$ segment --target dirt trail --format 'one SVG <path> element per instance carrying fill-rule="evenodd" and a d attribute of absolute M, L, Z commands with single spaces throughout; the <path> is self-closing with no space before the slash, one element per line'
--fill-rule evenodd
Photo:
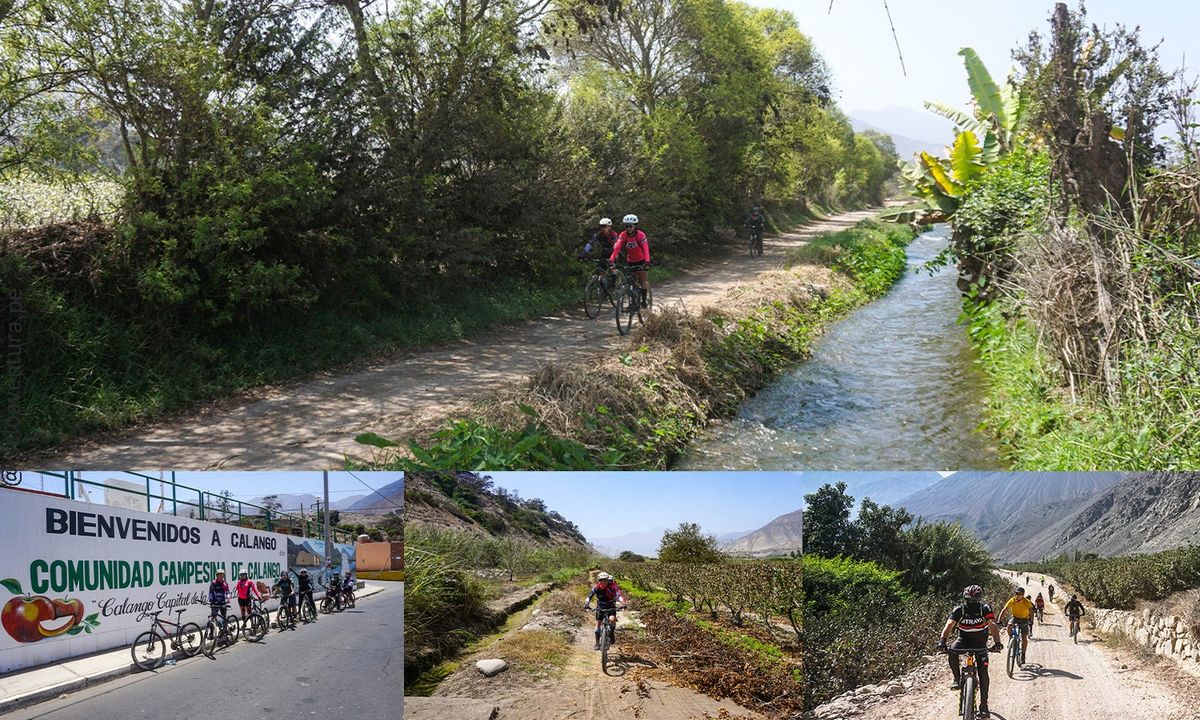
<path fill-rule="evenodd" d="M 1200 694 L 1194 680 L 1166 661 L 1148 661 L 1131 649 L 1109 647 L 1088 629 L 1086 621 L 1077 645 L 1072 641 L 1061 603 L 1047 604 L 1044 624 L 1036 625 L 1028 647 L 1026 668 L 1016 670 L 1012 679 L 1006 675 L 1004 653 L 991 655 L 989 673 L 991 678 L 990 709 L 997 720 L 1021 720 L 1029 718 L 1110 718 L 1124 720 L 1200 720 Z M 944 660 L 938 659 L 942 670 L 931 680 L 901 696 L 874 706 L 855 718 L 899 720 L 957 717 L 955 692 L 949 689 L 950 672 Z M 1035 598 L 1039 592 L 1048 597 L 1039 575 L 1031 577 L 1025 593 Z M 1047 584 L 1055 583 L 1057 593 L 1061 586 L 1048 576 Z M 994 608 L 998 612 L 1002 606 L 998 600 Z"/>
<path fill-rule="evenodd" d="M 373 430 L 401 440 L 432 421 L 462 409 L 488 389 L 519 380 L 545 363 L 583 357 L 602 348 L 617 348 L 621 342 L 609 314 L 589 321 L 578 308 L 521 323 L 498 328 L 445 347 L 387 357 L 350 371 L 343 369 L 295 383 L 261 389 L 218 402 L 189 415 L 139 427 L 21 459 L 21 466 L 47 468 L 171 468 L 313 469 L 340 465 L 346 455 L 366 457 L 370 452 L 352 440 L 357 433 Z M 799 246 L 816 233 L 847 228 L 877 212 L 872 210 L 841 214 L 793 232 L 765 238 L 763 257 L 751 259 L 739 248 L 709 261 L 654 289 L 656 306 L 681 305 L 693 309 L 718 301 L 731 288 L 779 266 L 787 250 Z"/>
<path fill-rule="evenodd" d="M 590 627 L 570 628 L 573 635 L 569 656 L 563 668 L 538 676 L 513 667 L 492 678 L 486 678 L 473 666 L 477 660 L 493 657 L 486 648 L 463 661 L 462 668 L 442 682 L 434 694 L 434 698 L 472 698 L 500 708 L 495 720 L 631 720 L 700 720 L 719 717 L 722 709 L 739 720 L 756 720 L 764 717 L 728 701 L 719 701 L 686 688 L 676 687 L 661 681 L 636 677 L 638 666 L 647 667 L 650 663 L 639 656 L 633 637 L 637 614 L 631 611 L 622 615 L 618 631 L 622 640 L 609 654 L 618 664 L 606 675 L 601 672 L 599 653 L 593 650 L 594 637 Z M 526 628 L 561 628 L 564 623 L 534 616 Z M 525 631 L 518 629 L 509 634 Z"/>

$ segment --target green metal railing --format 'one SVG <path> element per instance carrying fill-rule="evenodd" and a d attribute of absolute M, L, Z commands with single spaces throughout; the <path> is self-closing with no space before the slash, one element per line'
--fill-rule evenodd
<path fill-rule="evenodd" d="M 171 471 L 169 479 L 131 471 L 122 471 L 118 473 L 145 482 L 145 490 L 113 486 L 83 478 L 77 471 L 56 472 L 40 470 L 40 475 L 64 480 L 64 491 L 60 495 L 68 499 L 85 501 L 77 496 L 80 486 L 101 488 L 107 492 L 112 491 L 146 497 L 146 512 L 160 512 L 180 516 L 180 507 L 185 515 L 198 519 L 272 531 L 278 528 L 298 529 L 303 537 L 322 537 L 324 533 L 323 525 L 314 518 L 299 516 L 240 500 L 218 493 L 208 492 L 175 482 L 175 473 Z M 331 527 L 333 542 L 355 542 L 356 536 L 352 533 Z M 169 493 L 156 493 L 152 488 L 152 483 L 160 483 L 170 488 Z M 154 508 L 154 500 L 159 500 L 160 511 Z"/>

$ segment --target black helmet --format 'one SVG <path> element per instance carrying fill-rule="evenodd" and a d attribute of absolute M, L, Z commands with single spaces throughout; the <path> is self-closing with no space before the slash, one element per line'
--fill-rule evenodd
<path fill-rule="evenodd" d="M 1016 587 L 1013 592 L 1014 594 L 1019 595 L 1024 595 L 1025 591 L 1023 587 Z"/>
<path fill-rule="evenodd" d="M 1077 595 L 1073 594 L 1070 597 L 1071 600 L 1077 600 Z"/>
<path fill-rule="evenodd" d="M 973 585 L 966 588 L 963 592 L 964 599 L 975 601 L 980 600 L 983 596 L 983 590 L 981 586 L 977 585 Z"/>

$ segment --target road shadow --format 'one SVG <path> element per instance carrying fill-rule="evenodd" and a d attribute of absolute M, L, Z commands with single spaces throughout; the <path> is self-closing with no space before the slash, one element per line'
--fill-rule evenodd
<path fill-rule="evenodd" d="M 652 669 L 658 667 L 656 663 L 639 655 L 633 654 L 621 654 L 611 661 L 609 666 L 605 674 L 611 677 L 623 677 L 633 666 L 637 666 Z"/>
<path fill-rule="evenodd" d="M 1038 665 L 1035 674 L 1039 677 L 1060 677 L 1073 680 L 1083 680 L 1082 676 L 1063 670 L 1050 668 L 1046 668 Z"/>
<path fill-rule="evenodd" d="M 990 718 L 997 720 L 1008 720 L 1007 716 L 1003 715 L 1003 714 L 994 710 L 990 710 Z"/>

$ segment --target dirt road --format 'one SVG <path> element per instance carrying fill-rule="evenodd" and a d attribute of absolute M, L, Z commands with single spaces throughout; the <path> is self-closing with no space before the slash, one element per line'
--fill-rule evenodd
<path fill-rule="evenodd" d="M 349 371 L 344 369 L 286 385 L 262 389 L 213 404 L 190 415 L 140 427 L 26 458 L 21 465 L 43 469 L 73 468 L 312 469 L 340 466 L 345 456 L 369 456 L 367 449 L 353 441 L 354 436 L 370 429 L 400 440 L 432 421 L 462 409 L 488 389 L 519 380 L 547 362 L 570 360 L 620 345 L 611 316 L 589 321 L 578 308 L 497 329 L 444 347 L 389 357 Z M 847 228 L 877 211 L 856 211 L 811 224 L 799 231 L 766 238 L 764 256 L 752 259 L 738 249 L 700 266 L 654 289 L 656 306 L 681 304 L 692 309 L 717 301 L 731 288 L 779 265 L 786 251 L 817 233 Z"/>
<path fill-rule="evenodd" d="M 698 720 L 721 717 L 722 710 L 741 720 L 757 720 L 764 717 L 728 701 L 719 701 L 689 689 L 670 685 L 661 681 L 634 677 L 638 666 L 648 667 L 648 662 L 639 655 L 632 628 L 637 624 L 637 612 L 622 613 L 619 633 L 622 640 L 612 651 L 616 664 L 607 675 L 601 672 L 599 653 L 593 650 L 593 633 L 589 627 L 577 628 L 574 622 L 553 614 L 532 617 L 522 628 L 509 632 L 508 636 L 532 630 L 563 632 L 571 635 L 570 653 L 563 665 L 548 672 L 526 671 L 513 666 L 493 678 L 485 678 L 475 667 L 475 661 L 491 657 L 492 648 L 485 648 L 464 661 L 460 669 L 441 683 L 431 699 L 406 700 L 406 717 L 417 720 L 448 717 L 449 703 L 474 700 L 499 711 L 494 720 L 630 720 Z"/>
<path fill-rule="evenodd" d="M 1078 644 L 1072 641 L 1061 604 L 1047 605 L 1044 624 L 1036 625 L 1028 648 L 1027 663 L 1010 678 L 1006 676 L 1004 654 L 992 655 L 989 670 L 991 678 L 990 709 L 997 720 L 1024 720 L 1030 718 L 1110 718 L 1114 720 L 1200 720 L 1200 696 L 1195 679 L 1172 667 L 1170 661 L 1148 661 L 1131 649 L 1112 647 L 1089 631 L 1085 622 Z M 941 670 L 924 683 L 900 696 L 872 706 L 860 714 L 840 716 L 877 720 L 908 720 L 957 717 L 955 692 L 949 688 L 951 674 L 944 660 L 939 659 Z M 1037 575 L 1024 587 L 1031 597 L 1047 592 Z M 998 614 L 1003 600 L 993 606 Z M 1061 587 L 1047 576 L 1046 582 Z M 819 712 L 818 717 L 833 717 Z"/>

